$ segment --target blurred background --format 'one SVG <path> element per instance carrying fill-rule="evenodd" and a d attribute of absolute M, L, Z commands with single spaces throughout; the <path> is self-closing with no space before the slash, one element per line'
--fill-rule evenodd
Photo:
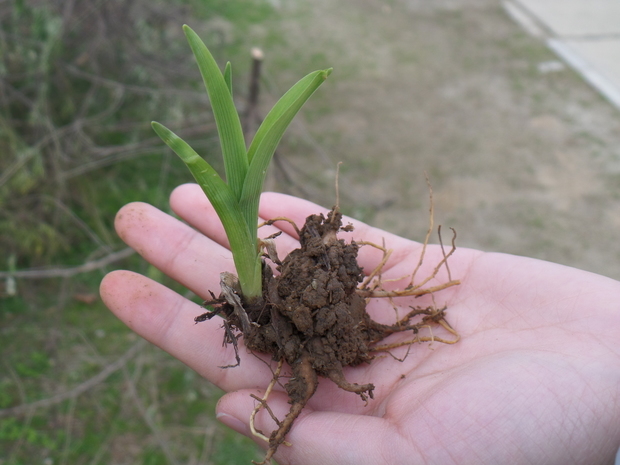
<path fill-rule="evenodd" d="M 196 30 L 221 64 L 232 61 L 234 92 L 240 112 L 247 108 L 252 46 L 264 51 L 258 112 L 263 115 L 295 81 L 314 69 L 334 67 L 333 74 L 308 103 L 285 136 L 268 178 L 269 189 L 301 196 L 328 207 L 335 203 L 335 167 L 340 160 L 340 204 L 345 213 L 395 233 L 421 241 L 427 229 L 429 199 L 424 172 L 433 186 L 436 222 L 458 230 L 458 246 L 537 257 L 620 279 L 620 113 L 534 36 L 515 23 L 500 0 L 88 0 L 3 0 L 0 11 L 0 464 L 246 464 L 262 455 L 253 443 L 218 425 L 212 413 L 220 392 L 179 362 L 130 333 L 100 302 L 97 287 L 105 272 L 122 267 L 141 272 L 199 301 L 124 246 L 113 230 L 114 213 L 127 202 L 143 200 L 169 212 L 168 195 L 176 185 L 192 180 L 188 171 L 151 131 L 149 121 L 160 120 L 180 134 L 219 169 L 218 143 L 206 93 L 180 25 L 186 23 Z"/>

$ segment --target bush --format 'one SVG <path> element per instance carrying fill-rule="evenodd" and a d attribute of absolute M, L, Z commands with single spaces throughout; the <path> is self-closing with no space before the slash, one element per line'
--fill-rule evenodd
<path fill-rule="evenodd" d="M 163 205 L 171 184 L 188 179 L 180 164 L 170 161 L 161 141 L 152 132 L 148 122 L 155 117 L 175 128 L 195 145 L 209 148 L 211 131 L 209 108 L 180 26 L 187 20 L 211 27 L 214 48 L 233 47 L 241 41 L 224 25 L 236 20 L 241 32 L 253 22 L 265 19 L 272 11 L 268 4 L 254 1 L 196 0 L 111 0 L 97 3 L 60 0 L 13 0 L 0 5 L 0 252 L 0 257 L 11 257 L 17 268 L 41 266 L 51 263 L 81 262 L 108 253 L 116 242 L 110 224 L 118 207 L 127 201 L 140 199 Z"/>

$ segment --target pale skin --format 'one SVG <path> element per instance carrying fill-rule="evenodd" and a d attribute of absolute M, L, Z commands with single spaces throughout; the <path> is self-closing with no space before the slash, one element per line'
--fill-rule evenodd
<path fill-rule="evenodd" d="M 404 363 L 385 355 L 366 365 L 345 369 L 348 381 L 375 384 L 374 398 L 366 406 L 356 394 L 339 390 L 330 380 L 321 380 L 319 388 L 287 436 L 292 447 L 281 446 L 274 457 L 279 464 L 492 464 L 612 464 L 620 443 L 620 282 L 569 267 L 521 257 L 459 248 L 449 260 L 452 277 L 463 283 L 435 294 L 435 304 L 448 306 L 447 319 L 462 337 L 458 344 L 423 343 L 413 345 Z M 224 370 L 217 367 L 234 363 L 233 347 L 222 347 L 221 319 L 194 324 L 193 318 L 205 309 L 150 279 L 129 271 L 113 271 L 101 283 L 101 294 L 107 306 L 136 333 L 173 355 L 226 392 L 217 405 L 217 418 L 236 431 L 252 437 L 248 423 L 256 402 L 249 394 L 262 396 L 273 375 L 264 363 L 240 346 L 241 366 Z M 209 297 L 208 290 L 219 293 L 219 272 L 234 271 L 221 224 L 199 187 L 189 184 L 178 187 L 171 196 L 170 205 L 184 223 L 144 203 L 125 205 L 115 220 L 120 237 L 148 261 L 204 299 Z M 413 270 L 419 259 L 421 245 L 346 218 L 356 229 L 340 237 L 384 243 L 394 251 L 383 272 L 383 278 L 400 278 Z M 260 214 L 263 219 L 286 216 L 301 226 L 306 215 L 328 211 L 305 200 L 268 192 L 262 197 Z M 280 258 L 297 245 L 294 229 L 284 222 L 260 230 L 265 237 L 281 229 L 285 232 L 276 241 Z M 375 320 L 388 323 L 396 318 L 392 307 L 385 299 L 372 301 L 367 310 Z M 285 391 L 277 384 L 267 401 L 276 416 L 283 418 L 289 408 Z M 365 245 L 360 252 L 359 262 L 369 273 L 381 258 L 381 251 Z M 417 276 L 421 279 L 432 270 L 442 253 L 438 246 L 429 246 L 425 261 Z M 402 298 L 396 301 L 404 315 L 409 305 L 430 305 L 433 301 L 427 296 L 418 299 Z M 256 417 L 256 427 L 269 434 L 275 425 L 263 410 Z M 432 284 L 447 279 L 443 269 Z M 407 348 L 398 348 L 393 354 L 402 358 Z M 412 337 L 403 334 L 390 337 L 395 341 Z M 253 437 L 263 448 L 267 446 L 261 438 Z"/>

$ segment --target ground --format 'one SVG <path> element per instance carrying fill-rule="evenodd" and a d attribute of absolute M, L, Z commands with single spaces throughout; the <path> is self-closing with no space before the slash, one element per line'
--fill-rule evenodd
<path fill-rule="evenodd" d="M 538 40 L 529 36 L 504 13 L 499 0 L 272 0 L 281 16 L 244 32 L 249 46 L 260 45 L 266 54 L 261 104 L 264 111 L 305 72 L 332 66 L 334 71 L 293 124 L 280 151 L 280 160 L 295 183 L 284 182 L 282 170 L 273 169 L 268 187 L 302 196 L 329 207 L 335 202 L 334 182 L 336 162 L 341 161 L 341 210 L 375 225 L 419 241 L 426 233 L 428 200 L 424 170 L 434 187 L 436 222 L 458 230 L 458 246 L 532 256 L 620 278 L 620 137 L 620 114 L 570 69 L 548 65 L 558 59 Z M 98 303 L 75 302 L 64 305 L 73 289 L 91 288 L 99 275 L 81 275 L 72 286 L 61 280 L 51 282 L 53 299 L 25 313 L 19 301 L 2 300 L 3 312 L 10 304 L 14 310 L 5 312 L 1 336 L 7 356 L 7 368 L 0 378 L 0 408 L 8 408 L 71 391 L 135 349 L 137 353 L 125 367 L 88 392 L 30 414 L 1 419 L 0 450 L 19 460 L 61 463 L 167 463 L 245 463 L 261 457 L 250 440 L 243 441 L 224 427 L 218 427 L 212 413 L 219 393 L 192 371 L 155 347 L 140 348 L 131 334 Z M 226 42 L 235 28 L 222 19 L 202 28 L 202 32 L 220 27 L 217 37 Z M 233 61 L 240 104 L 247 74 Z M 269 28 L 280 29 L 280 40 L 270 39 Z M 158 272 L 150 267 L 149 276 L 158 277 Z M 189 177 L 179 160 L 179 170 Z M 145 121 L 157 115 L 144 115 Z"/>
<path fill-rule="evenodd" d="M 276 170 L 269 187 L 299 195 L 331 207 L 335 198 L 333 186 L 336 162 L 343 161 L 340 180 L 342 210 L 370 223 L 420 241 L 426 229 L 428 196 L 423 172 L 427 172 L 434 190 L 437 221 L 458 231 L 459 246 L 531 256 L 573 266 L 620 279 L 620 244 L 616 239 L 620 224 L 620 114 L 568 67 L 546 65 L 559 59 L 539 40 L 529 36 L 509 18 L 497 0 L 438 1 L 318 0 L 311 2 L 281 2 L 280 11 L 287 42 L 265 48 L 266 94 L 262 95 L 265 108 L 299 75 L 299 68 L 335 67 L 332 76 L 309 103 L 305 114 L 293 126 L 281 153 L 297 187 L 286 184 Z M 295 70 L 270 74 L 270 67 L 283 64 L 295 60 Z"/>

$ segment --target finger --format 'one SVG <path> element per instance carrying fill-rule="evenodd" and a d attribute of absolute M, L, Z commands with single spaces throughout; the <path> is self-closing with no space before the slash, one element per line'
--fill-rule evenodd
<path fill-rule="evenodd" d="M 196 184 L 185 184 L 177 187 L 171 194 L 170 199 L 170 206 L 176 214 L 189 224 L 222 246 L 229 248 L 229 243 L 222 225 L 213 207 L 200 187 Z M 277 246 L 279 255 L 283 257 L 291 251 L 299 246 L 299 242 L 288 234 L 283 234 L 277 238 Z M 260 228 L 258 232 L 259 237 L 264 238 L 277 233 L 281 233 L 280 224 L 274 226 L 265 226 Z M 259 223 L 266 221 L 259 218 Z"/>
<path fill-rule="evenodd" d="M 343 225 L 352 224 L 355 229 L 351 232 L 341 232 L 338 236 L 348 242 L 352 240 L 369 242 L 379 245 L 385 243 L 386 247 L 393 250 L 392 256 L 384 268 L 385 272 L 407 256 L 419 250 L 420 244 L 368 225 L 352 218 L 343 216 Z M 262 195 L 259 213 L 264 218 L 286 217 L 296 223 L 298 227 L 302 227 L 307 217 L 314 214 L 327 214 L 329 210 L 314 203 L 284 194 L 269 192 Z M 383 259 L 383 252 L 371 246 L 364 246 L 359 250 L 358 262 L 369 273 Z M 277 226 L 293 237 L 297 237 L 294 228 L 286 222 L 278 222 Z"/>
<path fill-rule="evenodd" d="M 295 463 L 300 465 L 322 463 L 354 464 L 365 463 L 397 463 L 403 460 L 395 456 L 395 451 L 400 449 L 401 438 L 391 423 L 380 417 L 314 410 L 306 406 L 293 425 L 286 439 L 292 446 L 280 445 L 274 459 L 282 465 Z M 256 404 L 250 393 L 261 397 L 263 393 L 251 389 L 229 393 L 221 398 L 216 408 L 217 418 L 232 429 L 253 439 L 264 448 L 269 447 L 263 440 L 252 435 L 249 425 L 249 418 Z M 282 420 L 288 412 L 290 407 L 286 394 L 282 392 L 273 392 L 268 399 L 268 405 L 278 419 Z M 256 415 L 255 426 L 267 436 L 278 427 L 267 412 L 262 410 Z M 408 463 L 421 463 L 421 457 L 408 455 Z"/>
<path fill-rule="evenodd" d="M 176 188 L 171 195 L 170 202 L 173 211 L 183 219 L 219 244 L 228 247 L 228 241 L 224 230 L 213 208 L 199 186 L 195 184 L 185 184 Z M 288 195 L 273 193 L 264 193 L 261 198 L 259 213 L 262 219 L 271 219 L 283 216 L 293 221 L 298 228 L 302 227 L 307 217 L 313 214 L 327 214 L 327 209 L 313 203 Z M 354 227 L 354 231 L 349 233 L 342 232 L 340 236 L 346 240 L 368 241 L 379 245 L 385 243 L 387 247 L 393 250 L 392 256 L 384 268 L 385 272 L 404 258 L 419 250 L 419 244 L 370 226 L 348 217 L 343 217 L 344 225 L 351 223 Z M 273 226 L 265 227 L 258 230 L 262 238 L 280 231 L 287 233 L 277 238 L 276 247 L 281 258 L 299 246 L 295 229 L 291 224 L 285 221 L 279 221 Z M 371 246 L 365 246 L 360 249 L 358 260 L 367 273 L 371 272 L 383 258 L 383 252 Z"/>
<path fill-rule="evenodd" d="M 222 346 L 224 333 L 221 324 L 222 320 L 217 317 L 199 324 L 194 324 L 194 317 L 205 311 L 200 306 L 186 299 L 164 286 L 141 275 L 128 271 L 119 270 L 108 274 L 103 280 L 100 287 L 101 297 L 110 310 L 130 328 L 141 336 L 172 355 L 224 390 L 266 386 L 271 379 L 271 373 L 264 362 L 248 352 L 240 342 L 238 353 L 241 359 L 240 367 L 223 369 L 219 367 L 236 363 L 233 345 Z"/>
<path fill-rule="evenodd" d="M 299 227 L 303 226 L 305 220 L 309 215 L 316 214 L 327 214 L 329 209 L 313 203 L 309 201 L 285 194 L 270 192 L 265 192 L 261 198 L 261 205 L 259 210 L 262 217 L 269 218 L 281 216 L 287 217 L 294 221 Z M 385 239 L 391 243 L 393 247 L 398 247 L 407 246 L 410 241 L 380 229 L 372 227 L 362 222 L 347 216 L 343 216 L 343 225 L 351 223 L 355 229 L 350 233 L 342 233 L 343 238 L 381 243 L 382 239 Z M 284 223 L 282 228 L 293 236 L 296 236 L 293 227 Z"/>
<path fill-rule="evenodd" d="M 197 184 L 183 184 L 174 189 L 170 196 L 170 205 L 172 209 L 176 214 L 193 227 L 200 231 L 211 239 L 225 248 L 229 249 L 229 243 L 222 225 L 215 211 L 202 190 Z"/>
<path fill-rule="evenodd" d="M 122 208 L 116 216 L 115 227 L 120 237 L 153 265 L 203 298 L 209 298 L 208 290 L 219 292 L 219 274 L 223 271 L 233 272 L 234 268 L 230 252 L 224 247 L 201 234 L 185 224 L 150 205 L 143 203 L 131 203 Z"/>
<path fill-rule="evenodd" d="M 397 280 L 404 277 L 404 280 L 386 284 L 386 288 L 400 289 L 412 279 L 416 285 L 423 281 L 428 287 L 441 284 L 453 278 L 445 265 L 439 266 L 452 248 L 448 245 L 429 245 L 425 248 L 421 243 L 409 240 L 351 218 L 343 216 L 343 225 L 351 223 L 355 229 L 351 232 L 340 232 L 339 237 L 345 240 L 372 243 L 380 246 L 384 245 L 391 253 L 388 260 L 381 268 L 381 275 L 386 279 Z M 314 214 L 328 214 L 327 209 L 311 202 L 283 194 L 269 192 L 262 195 L 259 211 L 262 218 L 286 217 L 301 227 L 307 216 Z M 358 255 L 358 262 L 366 274 L 372 273 L 384 258 L 384 251 L 369 245 L 365 245 L 360 248 Z M 468 267 L 472 257 L 480 252 L 458 249 L 456 255 L 450 259 L 450 269 L 455 261 L 456 279 Z M 297 237 L 294 227 L 285 221 L 281 221 L 276 225 L 293 237 Z M 279 251 L 287 249 L 278 246 Z"/>

